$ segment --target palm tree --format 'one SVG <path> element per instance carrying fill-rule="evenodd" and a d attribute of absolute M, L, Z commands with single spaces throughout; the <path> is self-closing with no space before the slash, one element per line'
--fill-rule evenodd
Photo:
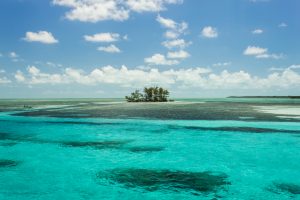
<path fill-rule="evenodd" d="M 169 93 L 169 91 L 167 90 L 163 90 L 162 95 L 163 99 L 162 97 L 162 101 L 168 101 Z"/>
<path fill-rule="evenodd" d="M 145 87 L 144 90 L 144 95 L 145 101 L 151 101 L 152 99 L 152 95 L 153 97 L 152 92 L 153 91 L 149 88 Z"/>
<path fill-rule="evenodd" d="M 150 88 L 144 87 L 143 92 L 145 93 L 143 94 L 142 94 L 138 91 L 140 90 L 136 90 L 129 96 L 127 96 L 125 97 L 128 102 L 164 102 L 168 101 L 169 93 L 169 91 L 161 87 L 157 87 L 157 86 L 155 87 L 148 87 Z"/>
<path fill-rule="evenodd" d="M 143 95 L 138 91 L 140 90 L 135 90 L 135 92 L 131 93 L 131 96 L 127 96 L 125 97 L 128 102 L 138 102 L 143 101 Z"/>
<path fill-rule="evenodd" d="M 154 96 L 153 100 L 154 102 L 158 102 L 159 100 L 159 89 L 157 86 L 153 88 L 153 95 L 154 93 L 153 97 Z"/>

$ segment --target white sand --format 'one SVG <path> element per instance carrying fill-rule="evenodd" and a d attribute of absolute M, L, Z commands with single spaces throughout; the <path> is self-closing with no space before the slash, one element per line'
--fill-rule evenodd
<path fill-rule="evenodd" d="M 287 118 L 300 119 L 300 106 L 294 106 L 290 105 L 292 106 L 254 106 L 255 110 L 259 111 L 260 112 L 274 114 L 279 116 L 276 117 L 283 118 Z"/>

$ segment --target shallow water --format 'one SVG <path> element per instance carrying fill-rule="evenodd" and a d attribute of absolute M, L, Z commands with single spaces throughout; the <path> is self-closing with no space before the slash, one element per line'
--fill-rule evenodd
<path fill-rule="evenodd" d="M 8 112 L 0 112 L 0 199 L 143 199 L 284 199 L 300 199 L 300 123 L 296 121 L 288 121 L 269 115 L 263 118 L 232 120 L 196 120 L 152 117 L 153 112 L 149 118 L 131 115 L 131 119 L 124 117 L 117 117 L 114 112 L 110 118 L 63 117 L 65 116 L 54 117 L 35 115 L 18 116 L 12 115 L 23 111 L 17 110 Z M 238 114 L 256 116 L 255 111 L 249 112 L 248 107 L 245 111 L 241 110 Z M 81 106 L 72 105 L 77 114 L 80 114 Z M 56 108 L 59 113 L 63 112 L 63 108 Z"/>

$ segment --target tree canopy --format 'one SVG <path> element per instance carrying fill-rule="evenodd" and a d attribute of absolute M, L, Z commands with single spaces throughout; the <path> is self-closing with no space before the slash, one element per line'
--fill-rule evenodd
<path fill-rule="evenodd" d="M 133 91 L 130 96 L 126 96 L 125 99 L 129 102 L 165 102 L 169 101 L 168 96 L 169 98 L 169 92 L 168 90 L 161 87 L 146 87 L 143 89 L 143 93 L 142 93 L 138 90 Z"/>

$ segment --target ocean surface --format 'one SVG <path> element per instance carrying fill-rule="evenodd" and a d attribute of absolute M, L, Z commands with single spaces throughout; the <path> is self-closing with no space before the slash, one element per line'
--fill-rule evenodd
<path fill-rule="evenodd" d="M 55 100 L 0 100 L 0 200 L 59 199 L 105 199 L 156 200 L 207 199 L 211 200 L 222 199 L 242 199 L 251 200 L 270 199 L 275 200 L 300 199 L 300 100 L 282 99 L 183 99 L 168 103 L 126 103 L 119 99 L 65 99 Z"/>

